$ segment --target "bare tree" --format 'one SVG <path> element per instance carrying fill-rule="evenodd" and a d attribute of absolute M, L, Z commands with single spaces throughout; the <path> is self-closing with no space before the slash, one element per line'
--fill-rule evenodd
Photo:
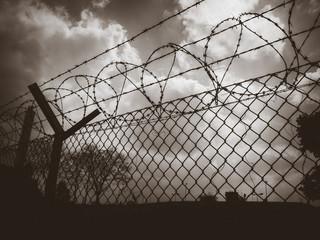
<path fill-rule="evenodd" d="M 70 197 L 72 202 L 77 203 L 78 201 L 78 197 L 80 193 L 79 191 L 84 189 L 83 184 L 85 182 L 85 176 L 84 172 L 85 168 L 85 162 L 88 159 L 84 156 L 80 156 L 81 153 L 71 154 L 73 153 L 65 153 L 65 155 L 60 164 L 59 179 L 60 179 L 67 183 L 68 186 L 70 190 Z"/>
<path fill-rule="evenodd" d="M 48 173 L 49 169 L 49 165 L 52 147 L 53 139 L 52 137 L 43 137 L 45 138 L 40 138 L 32 141 L 29 146 L 27 156 L 27 161 L 30 165 L 32 169 L 33 174 L 33 178 L 37 180 L 40 186 L 44 191 L 44 188 Z"/>
<path fill-rule="evenodd" d="M 90 191 L 94 193 L 95 198 L 94 203 L 99 205 L 102 194 L 113 184 L 120 186 L 126 184 L 130 178 L 129 171 L 130 171 L 130 167 L 126 157 L 122 154 L 118 152 L 115 148 L 104 149 L 92 144 L 83 147 L 79 153 L 72 155 L 72 160 L 74 163 L 74 171 L 73 176 L 74 184 L 78 184 L 78 188 L 81 184 L 81 191 L 86 193 L 85 194 L 84 202 L 86 202 Z"/>
<path fill-rule="evenodd" d="M 63 203 L 69 203 L 70 201 L 70 191 L 68 187 L 67 186 L 66 182 L 62 181 L 60 181 L 57 185 L 55 195 L 57 201 Z"/>

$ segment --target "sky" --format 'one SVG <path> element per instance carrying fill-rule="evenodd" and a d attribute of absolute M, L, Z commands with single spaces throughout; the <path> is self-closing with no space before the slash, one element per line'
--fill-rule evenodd
<path fill-rule="evenodd" d="M 195 0 L 20 0 L 12 1 L 0 0 L 0 106 L 28 91 L 28 85 L 35 83 L 42 84 L 75 66 L 116 45 L 125 41 L 176 12 L 193 4 Z M 49 99 L 53 100 L 55 92 L 51 89 L 60 86 L 59 94 L 68 95 L 71 90 L 82 89 L 78 94 L 74 94 L 62 100 L 64 113 L 81 106 L 88 92 L 90 96 L 95 95 L 95 99 L 89 99 L 87 103 L 94 101 L 101 101 L 99 107 L 105 111 L 101 118 L 128 112 L 155 104 L 214 89 L 214 84 L 203 69 L 170 79 L 167 85 L 153 85 L 144 89 L 146 93 L 135 91 L 122 97 L 119 105 L 113 100 L 105 100 L 122 90 L 129 91 L 140 85 L 141 69 L 130 72 L 127 78 L 117 77 L 109 82 L 102 82 L 95 88 L 85 89 L 86 79 L 65 78 L 78 74 L 83 74 L 105 78 L 117 72 L 116 65 L 110 64 L 119 61 L 140 64 L 151 60 L 175 47 L 184 45 L 209 35 L 212 30 L 219 32 L 237 21 L 231 19 L 219 25 L 225 18 L 237 18 L 241 13 L 252 12 L 262 12 L 283 3 L 279 0 L 251 0 L 245 1 L 223 0 L 205 0 L 203 3 L 143 34 L 134 40 L 46 84 L 42 88 Z M 270 120 L 268 131 L 264 131 L 265 124 L 253 114 L 244 114 L 249 105 L 239 105 L 233 110 L 226 108 L 219 112 L 220 120 L 213 122 L 209 120 L 217 116 L 213 113 L 207 111 L 203 117 L 205 123 L 197 124 L 199 118 L 198 114 L 189 118 L 190 125 L 184 126 L 186 118 L 182 117 L 175 122 L 158 123 L 154 125 L 147 125 L 145 129 L 136 128 L 131 131 L 139 138 L 134 145 L 123 143 L 125 147 L 140 149 L 139 156 L 147 151 L 147 158 L 140 161 L 148 161 L 152 158 L 159 162 L 164 156 L 173 161 L 175 157 L 181 161 L 174 161 L 173 167 L 179 168 L 184 160 L 186 169 L 193 169 L 194 175 L 201 173 L 201 166 L 194 168 L 196 159 L 203 162 L 203 167 L 210 156 L 216 156 L 211 168 L 221 166 L 224 156 L 230 156 L 235 142 L 238 155 L 232 154 L 231 167 L 242 161 L 240 156 L 246 156 L 257 162 L 262 155 L 269 161 L 279 155 L 291 162 L 298 154 L 296 148 L 286 148 L 287 143 L 282 137 L 273 142 L 274 146 L 268 152 L 264 152 L 277 130 L 284 136 L 290 137 L 281 126 L 292 111 L 287 103 L 281 110 L 281 117 L 272 119 L 274 111 L 285 102 L 281 98 L 270 102 L 271 108 L 261 114 L 261 118 Z M 284 69 L 293 62 L 293 66 L 297 63 L 291 43 L 285 40 L 268 47 L 251 51 L 236 59 L 228 66 L 228 61 L 212 65 L 217 78 L 225 86 L 276 71 Z M 143 84 L 154 83 L 154 75 L 160 80 L 199 65 L 194 55 L 209 62 L 232 55 L 238 43 L 240 27 L 209 38 L 207 43 L 203 41 L 185 48 L 189 52 L 178 51 L 174 57 L 170 56 L 154 63 L 149 63 L 143 76 Z M 244 29 L 238 51 L 242 52 L 265 43 L 259 35 L 270 42 L 286 36 L 281 28 L 288 32 L 288 14 L 291 4 L 265 15 L 273 22 L 259 18 L 252 21 L 246 25 L 254 32 Z M 318 0 L 300 1 L 296 2 L 291 18 L 293 34 L 310 27 L 319 13 L 320 4 Z M 313 31 L 300 51 L 312 61 L 319 61 L 320 54 L 319 43 L 320 29 Z M 312 100 L 302 106 L 306 112 L 314 108 L 319 95 L 319 89 L 314 89 L 309 94 Z M 298 91 L 294 91 L 290 96 L 290 103 L 297 106 L 302 103 L 303 95 Z M 79 112 L 72 112 L 66 116 L 77 122 L 90 110 L 84 113 L 82 108 Z M 187 141 L 187 134 L 180 134 L 182 128 L 190 134 L 191 139 L 204 139 L 196 144 L 196 151 L 191 152 L 195 144 Z M 320 72 L 319 68 L 312 68 L 306 74 L 313 79 L 319 78 Z M 205 149 L 214 130 L 220 133 L 213 141 L 215 146 Z M 253 112 L 259 112 L 263 107 L 258 101 L 249 106 Z M 249 86 L 251 92 L 257 92 L 263 87 L 257 83 Z M 269 179 L 270 186 L 281 178 L 275 173 Z M 294 38 L 298 47 L 301 45 L 306 34 Z M 242 165 L 239 170 L 244 176 L 248 170 L 247 165 Z M 261 163 L 255 170 L 263 174 L 265 168 Z M 152 129 L 161 134 L 168 132 L 166 137 L 159 138 Z M 276 169 L 284 172 L 285 162 Z M 238 177 L 234 175 L 230 182 L 236 183 Z M 223 174 L 230 174 L 230 168 L 226 167 Z M 295 78 L 289 75 L 288 82 L 293 83 Z M 229 95 L 220 94 L 221 102 Z M 213 97 L 207 96 L 205 100 L 210 103 Z M 199 151 L 206 152 L 206 156 L 199 156 Z M 296 173 L 291 173 L 287 178 L 294 178 Z M 239 115 L 244 124 L 238 125 Z M 169 43 L 173 43 L 169 47 L 159 48 Z M 308 79 L 303 79 L 300 83 L 309 83 Z M 244 91 L 240 86 L 233 90 Z M 130 131 L 120 136 L 130 136 Z M 254 150 L 246 148 L 251 144 Z M 222 146 L 219 150 L 217 157 L 217 146 Z M 259 142 L 257 133 L 261 133 Z M 246 126 L 251 126 L 251 133 Z M 199 181 L 207 182 L 202 177 Z M 272 87 L 278 83 L 271 82 Z M 167 180 L 158 176 L 163 182 Z M 248 19 L 244 15 L 241 20 Z M 234 130 L 226 126 L 234 126 Z M 214 171 L 209 169 L 209 175 Z M 194 180 L 189 179 L 189 185 Z M 91 83 L 95 80 L 90 78 Z"/>
<path fill-rule="evenodd" d="M 45 81 L 104 50 L 131 37 L 148 27 L 153 25 L 181 8 L 191 5 L 195 1 L 181 0 L 107 0 L 89 0 L 73 1 L 59 0 L 11 1 L 1 0 L 0 37 L 1 57 L 0 55 L 1 86 L 0 101 L 2 105 L 14 98 L 27 91 L 27 86 L 32 83 Z M 221 7 L 221 2 L 210 0 L 161 26 L 151 31 L 132 43 L 125 54 L 120 52 L 112 57 L 139 62 L 144 60 L 153 50 L 162 45 L 172 42 L 179 44 L 193 40 L 202 34 L 206 34 L 216 23 L 228 17 L 237 16 L 242 12 L 259 11 L 269 6 L 274 6 L 282 2 L 277 0 L 269 1 L 256 0 L 244 1 L 226 1 Z M 294 12 L 294 22 L 297 29 L 312 24 L 319 8 L 319 1 L 315 0 L 296 2 L 299 10 Z M 304 52 L 315 58 L 320 54 L 317 46 L 319 30 L 310 39 Z M 281 15 L 281 11 L 275 17 L 284 24 L 286 16 Z M 274 34 L 273 31 L 266 34 Z"/>

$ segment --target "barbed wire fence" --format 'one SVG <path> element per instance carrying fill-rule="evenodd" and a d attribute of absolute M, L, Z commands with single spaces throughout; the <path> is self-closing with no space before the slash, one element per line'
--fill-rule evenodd
<path fill-rule="evenodd" d="M 62 129 L 71 129 L 97 109 L 102 113 L 90 124 L 83 125 L 63 140 L 55 183 L 55 191 L 61 191 L 59 196 L 78 204 L 89 204 L 144 203 L 162 201 L 193 201 L 204 195 L 212 194 L 220 200 L 225 200 L 225 192 L 236 191 L 248 201 L 304 201 L 305 197 L 298 189 L 303 178 L 319 161 L 310 154 L 301 153 L 296 130 L 296 119 L 303 113 L 311 114 L 319 110 L 319 77 L 315 74 L 319 69 L 319 61 L 310 59 L 303 53 L 302 48 L 313 33 L 319 29 L 319 14 L 312 25 L 295 33 L 293 29 L 292 18 L 295 8 L 295 1 L 288 1 L 260 13 L 245 13 L 226 19 L 215 26 L 204 37 L 181 45 L 169 43 L 154 50 L 144 63 L 132 63 L 121 61 L 111 61 L 100 69 L 96 75 L 72 74 L 76 70 L 107 54 L 132 42 L 146 33 L 202 4 L 202 0 L 180 11 L 129 39 L 110 48 L 39 85 Z M 45 193 L 52 157 L 53 147 L 57 134 L 52 132 L 50 120 L 45 117 L 38 102 L 28 92 L 1 106 L 0 135 L 1 147 L 0 151 L 1 163 L 13 167 L 18 160 L 19 144 L 24 126 L 25 113 L 32 107 L 34 114 L 29 142 L 22 151 L 26 151 L 25 164 L 30 164 L 41 191 Z M 279 64 L 278 70 L 247 78 L 236 77 L 231 74 L 234 66 L 249 59 L 258 59 L 258 54 L 268 54 L 271 52 L 276 55 L 275 59 Z M 255 21 L 268 24 L 281 34 L 280 38 L 269 40 L 250 24 Z M 287 28 L 270 18 L 270 13 L 284 8 L 288 14 Z M 227 55 L 219 55 L 217 48 L 226 34 L 231 36 Z M 245 41 L 253 38 L 260 44 L 252 45 Z M 286 54 L 282 54 L 281 45 L 286 44 Z M 168 71 L 158 71 L 164 68 Z"/>

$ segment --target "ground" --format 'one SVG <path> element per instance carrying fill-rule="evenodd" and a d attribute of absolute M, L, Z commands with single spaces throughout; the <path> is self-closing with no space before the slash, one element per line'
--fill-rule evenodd
<path fill-rule="evenodd" d="M 38 219 L 38 225 L 33 225 L 33 239 L 67 239 L 182 239 L 309 239 L 319 233 L 320 225 L 320 208 L 298 203 L 263 203 L 245 202 L 241 203 L 213 202 L 186 202 L 182 203 L 173 202 L 141 205 L 96 206 L 58 205 L 48 207 L 44 206 Z M 27 239 L 25 235 L 18 239 Z M 30 227 L 25 232 L 30 232 Z M 18 231 L 17 234 L 25 234 Z"/>

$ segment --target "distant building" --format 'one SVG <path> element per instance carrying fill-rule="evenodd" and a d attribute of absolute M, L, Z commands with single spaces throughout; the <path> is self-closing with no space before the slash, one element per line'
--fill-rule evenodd
<path fill-rule="evenodd" d="M 225 193 L 227 203 L 228 202 L 241 202 L 245 201 L 245 199 L 239 195 L 236 191 L 230 191 Z"/>

